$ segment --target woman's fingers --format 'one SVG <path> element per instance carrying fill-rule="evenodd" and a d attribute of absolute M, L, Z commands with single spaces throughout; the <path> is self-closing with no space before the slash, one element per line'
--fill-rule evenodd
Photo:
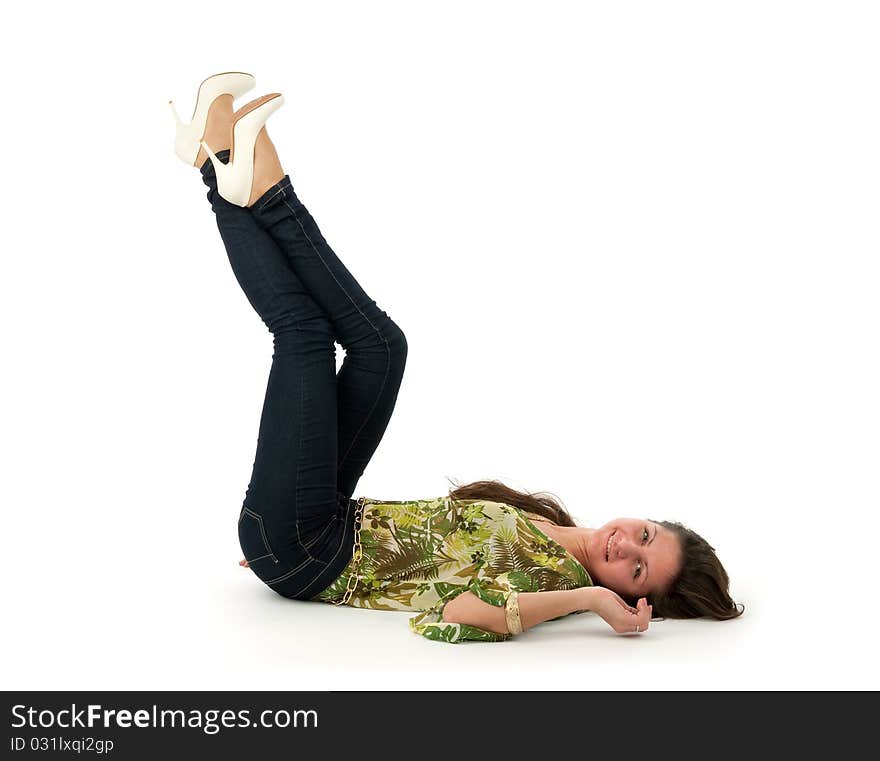
<path fill-rule="evenodd" d="M 245 568 L 249 567 L 249 562 L 245 559 L 243 559 L 238 562 L 240 566 Z"/>
<path fill-rule="evenodd" d="M 638 610 L 637 619 L 638 632 L 642 632 L 647 631 L 652 615 L 652 606 L 647 603 L 647 599 L 643 597 L 638 600 L 637 606 Z"/>
<path fill-rule="evenodd" d="M 640 598 L 635 609 L 630 608 L 631 614 L 625 618 L 629 619 L 623 627 L 617 631 L 621 633 L 640 633 L 645 632 L 649 628 L 652 611 L 652 606 L 648 605 L 646 598 Z"/>
<path fill-rule="evenodd" d="M 610 590 L 606 590 L 600 598 L 604 603 L 595 610 L 619 634 L 646 632 L 649 627 L 653 612 L 645 597 L 639 598 L 635 607 L 630 605 L 619 595 Z"/>

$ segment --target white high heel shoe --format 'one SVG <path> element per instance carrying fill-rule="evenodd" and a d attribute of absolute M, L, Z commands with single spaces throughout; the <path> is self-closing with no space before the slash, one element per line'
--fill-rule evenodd
<path fill-rule="evenodd" d="M 232 129 L 232 145 L 229 164 L 225 164 L 218 160 L 211 148 L 202 140 L 201 145 L 208 155 L 215 169 L 219 194 L 229 202 L 242 207 L 247 207 L 251 195 L 254 175 L 254 154 L 257 137 L 269 117 L 285 102 L 281 94 L 276 93 L 263 96 L 244 107 L 236 114 Z"/>
<path fill-rule="evenodd" d="M 221 95 L 232 95 L 234 100 L 255 87 L 255 79 L 253 75 L 240 72 L 225 72 L 208 77 L 200 84 L 194 111 L 190 124 L 184 124 L 177 113 L 172 101 L 168 101 L 176 121 L 175 151 L 179 158 L 190 165 L 195 165 L 199 151 L 200 143 L 204 136 L 208 113 L 214 100 Z"/>

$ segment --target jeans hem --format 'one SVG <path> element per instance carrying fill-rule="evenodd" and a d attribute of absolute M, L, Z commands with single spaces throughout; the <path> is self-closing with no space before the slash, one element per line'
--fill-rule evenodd
<path fill-rule="evenodd" d="M 280 181 L 272 186 L 259 197 L 250 207 L 254 210 L 261 210 L 279 195 L 283 196 L 283 192 L 288 188 L 292 188 L 292 183 L 289 175 L 285 175 Z"/>
<path fill-rule="evenodd" d="M 207 157 L 204 163 L 198 168 L 204 178 L 216 178 L 216 173 L 210 157 Z M 231 150 L 229 149 L 224 149 L 214 154 L 224 164 L 228 163 Z"/>

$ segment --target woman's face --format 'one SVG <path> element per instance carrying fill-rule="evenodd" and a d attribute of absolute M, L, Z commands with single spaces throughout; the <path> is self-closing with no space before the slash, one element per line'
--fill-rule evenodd
<path fill-rule="evenodd" d="M 667 587 L 678 574 L 682 562 L 680 541 L 675 533 L 659 524 L 645 519 L 618 518 L 593 531 L 588 543 L 588 556 L 591 560 L 589 571 L 595 585 L 609 588 L 623 596 L 633 598 L 646 597 Z"/>

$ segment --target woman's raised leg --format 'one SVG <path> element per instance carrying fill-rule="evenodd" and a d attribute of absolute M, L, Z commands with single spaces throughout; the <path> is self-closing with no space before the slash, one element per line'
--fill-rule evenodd
<path fill-rule="evenodd" d="M 336 338 L 346 351 L 346 356 L 337 378 L 338 437 L 337 486 L 340 493 L 350 497 L 357 483 L 383 436 L 395 406 L 406 362 L 407 344 L 403 331 L 365 292 L 325 240 L 312 216 L 298 198 L 287 174 L 263 193 L 250 208 L 257 223 L 271 235 L 286 256 L 294 272 L 330 321 Z"/>
<path fill-rule="evenodd" d="M 286 596 L 307 597 L 318 593 L 334 579 L 352 555 L 351 502 L 337 489 L 337 389 L 333 325 L 291 268 L 285 255 L 256 223 L 250 210 L 230 204 L 218 194 L 213 166 L 208 161 L 200 168 L 232 268 L 245 294 L 274 336 L 274 353 L 263 406 L 255 461 L 239 521 L 239 536 L 250 567 L 261 579 Z M 225 161 L 229 152 L 220 152 L 219 157 Z"/>
<path fill-rule="evenodd" d="M 367 295 L 325 241 L 314 220 L 293 192 L 290 179 L 284 172 L 273 144 L 264 125 L 256 136 L 251 159 L 253 163 L 249 207 L 259 225 L 275 240 L 291 267 L 332 324 L 335 338 L 345 349 L 346 356 L 337 378 L 338 442 L 337 489 L 349 498 L 385 432 L 396 401 L 406 359 L 407 345 L 402 331 Z M 269 103 L 263 96 L 245 105 L 229 118 L 227 126 Z M 212 132 L 211 139 L 231 141 L 231 134 L 223 135 L 224 124 L 218 121 L 217 133 Z"/>

